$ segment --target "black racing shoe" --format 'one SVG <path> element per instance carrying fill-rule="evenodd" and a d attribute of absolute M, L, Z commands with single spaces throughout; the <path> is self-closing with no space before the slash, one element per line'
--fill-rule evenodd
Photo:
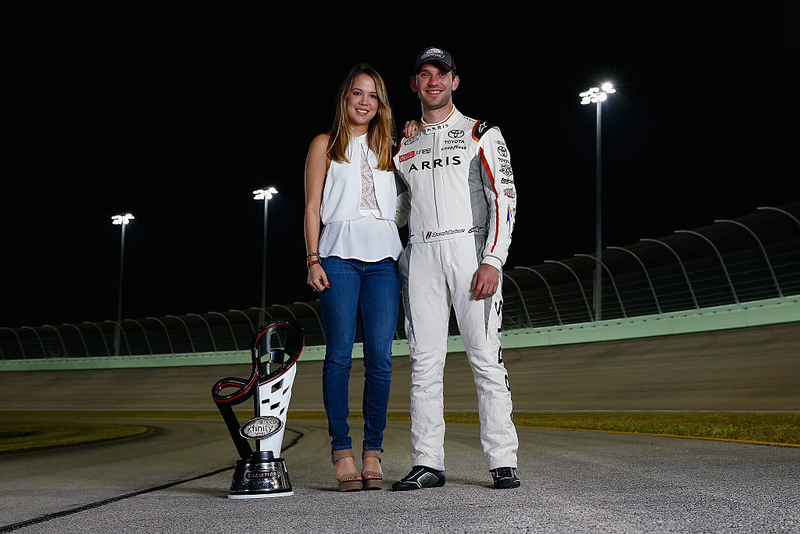
<path fill-rule="evenodd" d="M 444 471 L 440 471 L 424 466 L 414 466 L 406 476 L 392 485 L 393 491 L 403 491 L 434 487 L 442 487 L 445 483 L 445 476 Z"/>
<path fill-rule="evenodd" d="M 514 488 L 519 487 L 521 483 L 516 472 L 516 468 L 508 467 L 502 467 L 490 470 L 493 480 L 495 488 L 502 489 Z"/>

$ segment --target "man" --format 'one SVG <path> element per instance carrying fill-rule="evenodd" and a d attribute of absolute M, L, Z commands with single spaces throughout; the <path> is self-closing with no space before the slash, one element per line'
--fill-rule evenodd
<path fill-rule="evenodd" d="M 468 358 L 474 375 L 478 396 L 481 442 L 496 488 L 512 488 L 521 485 L 516 472 L 517 435 L 512 420 L 512 404 L 507 372 L 503 366 L 500 338 L 502 319 L 502 267 L 506 261 L 516 212 L 516 190 L 507 147 L 499 130 L 486 122 L 465 117 L 453 106 L 452 95 L 460 83 L 451 54 L 443 50 L 431 47 L 417 56 L 411 87 L 421 100 L 422 120 L 418 134 L 402 140 L 394 161 L 406 190 L 401 196 L 397 222 L 408 223 L 408 244 L 399 262 L 412 369 L 410 393 L 411 398 L 412 472 L 392 486 L 394 490 L 410 490 L 444 485 L 444 460 L 443 373 L 445 363 L 450 310 L 453 306 Z"/>

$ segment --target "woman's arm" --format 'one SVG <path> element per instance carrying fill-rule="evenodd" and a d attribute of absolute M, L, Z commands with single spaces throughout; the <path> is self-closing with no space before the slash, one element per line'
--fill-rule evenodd
<path fill-rule="evenodd" d="M 327 155 L 328 143 L 328 134 L 320 134 L 312 140 L 307 156 L 305 170 L 305 211 L 304 220 L 306 249 L 308 254 L 314 254 L 318 253 L 319 238 L 322 224 L 321 223 L 320 211 L 326 173 L 330 163 Z M 322 291 L 329 287 L 327 277 L 318 260 L 319 256 L 309 256 L 307 262 L 312 263 L 308 268 L 308 278 L 307 283 L 316 291 Z"/>

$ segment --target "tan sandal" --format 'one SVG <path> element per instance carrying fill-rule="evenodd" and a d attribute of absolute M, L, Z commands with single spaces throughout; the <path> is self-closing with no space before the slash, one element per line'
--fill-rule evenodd
<path fill-rule="evenodd" d="M 363 483 L 363 489 L 365 490 L 382 489 L 383 485 L 383 473 L 380 471 L 376 471 L 362 470 L 361 476 Z M 362 454 L 362 461 L 366 458 L 377 458 L 380 464 L 381 460 L 381 451 L 373 450 L 364 450 Z"/>
<path fill-rule="evenodd" d="M 362 477 L 356 472 L 342 474 L 336 478 L 339 491 L 354 491 L 361 490 L 362 484 Z M 348 449 L 344 450 L 336 450 L 331 452 L 331 460 L 334 465 L 340 460 L 346 458 L 353 458 L 353 453 L 352 449 Z"/>

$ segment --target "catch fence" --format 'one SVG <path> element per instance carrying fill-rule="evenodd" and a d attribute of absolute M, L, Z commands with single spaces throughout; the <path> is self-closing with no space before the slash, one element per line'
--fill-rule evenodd
<path fill-rule="evenodd" d="M 679 230 L 670 235 L 640 241 L 623 247 L 608 246 L 599 258 L 588 253 L 558 260 L 547 260 L 537 265 L 508 268 L 503 274 L 503 329 L 508 330 L 544 327 L 659 314 L 755 301 L 800 294 L 800 201 L 781 207 L 764 207 L 747 216 L 732 220 L 717 220 L 709 226 L 692 230 Z M 0 359 L 83 358 L 132 355 L 154 355 L 249 350 L 253 333 L 262 323 L 281 317 L 293 318 L 304 326 L 307 347 L 324 345 L 325 341 L 318 301 L 199 313 L 73 324 L 8 327 L 0 327 Z M 602 290 L 599 302 L 594 302 L 595 269 L 600 269 Z M 403 313 L 401 308 L 395 338 L 404 339 Z M 453 315 L 449 326 L 451 336 L 459 332 Z M 361 341 L 360 326 L 355 339 Z"/>

